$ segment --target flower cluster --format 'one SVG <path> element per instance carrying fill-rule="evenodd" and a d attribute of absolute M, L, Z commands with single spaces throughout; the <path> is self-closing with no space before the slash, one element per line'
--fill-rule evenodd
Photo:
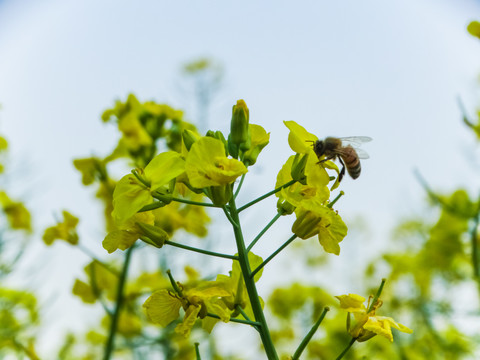
<path fill-rule="evenodd" d="M 294 184 L 281 190 L 277 195 L 279 199 L 278 203 L 279 211 L 286 213 L 296 212 L 296 220 L 292 227 L 292 232 L 302 239 L 307 239 L 313 236 L 318 236 L 319 241 L 326 252 L 339 255 L 340 251 L 339 244 L 347 234 L 347 227 L 337 212 L 333 210 L 329 202 L 330 190 L 328 186 L 330 182 L 330 177 L 324 167 L 318 164 L 318 159 L 313 150 L 313 144 L 318 138 L 293 121 L 284 121 L 290 131 L 288 141 L 291 148 L 297 154 L 290 157 L 282 168 L 277 177 L 277 187 L 295 180 Z M 332 161 L 327 161 L 321 164 L 328 168 L 335 169 L 338 174 L 338 169 Z M 338 186 L 338 181 L 334 182 L 332 189 Z"/>

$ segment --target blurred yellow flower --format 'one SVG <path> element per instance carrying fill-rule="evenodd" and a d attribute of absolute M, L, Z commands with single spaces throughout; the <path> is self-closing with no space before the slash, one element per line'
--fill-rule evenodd
<path fill-rule="evenodd" d="M 46 229 L 43 236 L 43 240 L 45 244 L 50 245 L 57 239 L 65 240 L 72 245 L 76 245 L 78 242 L 78 235 L 76 231 L 76 227 L 79 221 L 79 219 L 68 212 L 64 210 L 62 213 L 64 220 L 63 222 L 57 223 L 57 225 L 50 227 Z"/>
<path fill-rule="evenodd" d="M 397 322 L 391 317 L 377 316 L 375 313 L 378 308 L 382 305 L 382 301 L 377 301 L 369 312 L 364 304 L 366 299 L 359 295 L 353 294 L 336 296 L 335 296 L 340 302 L 340 308 L 354 315 L 356 322 L 353 327 L 347 329 L 353 338 L 355 338 L 360 342 L 365 341 L 376 335 L 380 335 L 393 342 L 392 327 L 400 331 L 407 333 L 411 333 L 414 331 Z"/>

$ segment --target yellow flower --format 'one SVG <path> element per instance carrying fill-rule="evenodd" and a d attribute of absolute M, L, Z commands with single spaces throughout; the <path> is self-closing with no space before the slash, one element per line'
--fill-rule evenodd
<path fill-rule="evenodd" d="M 180 154 L 174 151 L 170 151 L 159 154 L 151 160 L 139 176 L 145 176 L 142 181 L 132 174 L 124 176 L 116 185 L 113 195 L 113 204 L 114 208 L 112 215 L 117 222 L 120 223 L 132 217 L 139 210 L 144 206 L 150 204 L 153 200 L 151 193 L 155 191 L 163 190 L 171 181 L 184 172 L 185 163 Z"/>
<path fill-rule="evenodd" d="M 249 129 L 251 140 L 251 145 L 249 149 L 244 153 L 243 158 L 243 162 L 249 164 L 247 166 L 254 165 L 261 151 L 269 142 L 270 137 L 270 133 L 267 133 L 263 127 L 259 125 L 254 124 L 250 124 Z"/>
<path fill-rule="evenodd" d="M 210 137 L 203 137 L 194 143 L 191 147 L 186 160 L 185 168 L 190 184 L 195 188 L 201 189 L 206 187 L 227 185 L 232 183 L 240 176 L 248 171 L 243 163 L 235 159 L 227 158 L 224 145 L 220 140 Z"/>
<path fill-rule="evenodd" d="M 329 181 L 329 177 L 324 168 L 317 165 L 315 161 L 310 159 L 316 159 L 316 156 L 309 156 L 305 169 L 305 174 L 307 177 L 307 182 L 305 185 L 297 182 L 290 186 L 283 189 L 275 195 L 283 200 L 285 200 L 295 207 L 299 206 L 302 201 L 315 198 L 317 202 L 322 204 L 326 202 L 330 195 L 327 185 Z M 278 174 L 275 187 L 277 188 L 291 181 L 292 179 L 291 172 L 295 156 L 290 156 L 289 158 Z"/>
<path fill-rule="evenodd" d="M 85 185 L 89 185 L 93 183 L 101 170 L 103 169 L 105 165 L 100 159 L 93 157 L 89 158 L 85 158 L 72 160 L 76 169 L 82 173 L 82 183 Z"/>
<path fill-rule="evenodd" d="M 313 236 L 317 235 L 320 243 L 326 252 L 339 255 L 340 251 L 339 244 L 347 234 L 347 227 L 339 215 L 334 210 L 329 208 L 318 202 L 316 198 L 305 200 L 301 202 L 295 211 L 297 218 L 292 227 L 292 232 L 303 239 L 307 239 Z"/>
<path fill-rule="evenodd" d="M 179 317 L 179 311 L 182 307 L 185 311 L 185 315 L 182 323 L 178 324 L 174 331 L 184 336 L 188 337 L 197 318 L 205 318 L 207 313 L 211 312 L 219 316 L 224 322 L 228 322 L 230 318 L 230 313 L 224 304 L 217 300 L 222 297 L 231 295 L 215 282 L 209 282 L 205 281 L 199 283 L 194 286 L 184 288 L 180 283 L 179 285 L 182 290 L 182 294 L 180 295 L 164 289 L 154 292 L 145 302 L 143 306 L 145 309 L 149 320 L 164 327 Z"/>
<path fill-rule="evenodd" d="M 317 141 L 318 137 L 306 131 L 306 129 L 301 126 L 294 121 L 284 121 L 284 123 L 290 131 L 288 138 L 288 142 L 292 150 L 297 153 L 308 153 L 313 147 L 313 143 Z"/>
<path fill-rule="evenodd" d="M 152 211 L 155 216 L 155 225 L 160 227 L 171 236 L 177 229 L 183 229 L 202 238 L 207 235 L 207 224 L 211 221 L 205 210 L 205 207 L 185 204 L 178 202 L 173 202 L 168 205 L 154 210 Z M 203 196 L 189 191 L 187 199 L 195 201 L 202 201 Z"/>
<path fill-rule="evenodd" d="M 122 223 L 117 230 L 111 231 L 105 238 L 102 243 L 103 246 L 110 254 L 118 249 L 125 250 L 131 247 L 135 241 L 139 239 L 143 234 L 148 236 L 139 224 L 153 225 L 155 218 L 151 211 L 134 214 L 134 215 L 130 218 Z"/>
<path fill-rule="evenodd" d="M 23 204 L 23 203 L 11 200 L 6 193 L 2 191 L 0 194 L 0 203 L 10 225 L 12 229 L 22 229 L 30 232 L 32 231 L 31 224 L 31 217 L 30 213 L 27 209 Z"/>
<path fill-rule="evenodd" d="M 114 300 L 116 297 L 116 291 L 118 280 L 118 276 L 98 262 L 97 261 L 93 261 L 85 267 L 84 270 L 87 275 L 88 282 L 86 282 L 76 279 L 72 290 L 74 295 L 78 296 L 86 303 L 94 303 L 101 294 L 105 294 L 108 300 Z"/>
<path fill-rule="evenodd" d="M 335 170 L 338 175 L 339 171 L 338 166 L 332 161 L 326 161 L 319 165 L 317 156 L 313 150 L 313 145 L 319 138 L 315 135 L 310 133 L 304 128 L 295 122 L 293 121 L 284 121 L 285 124 L 290 131 L 288 138 L 289 145 L 294 152 L 302 154 L 309 154 L 310 169 L 313 169 L 312 164 L 316 165 L 316 167 L 322 169 L 322 171 L 317 170 L 317 175 L 321 177 L 320 183 L 323 184 L 328 175 L 324 168 Z M 313 179 L 311 175 L 310 185 L 314 186 L 318 179 Z M 335 189 L 339 184 L 338 180 L 332 185 L 331 190 Z M 329 180 L 327 182 L 328 185 Z"/>
<path fill-rule="evenodd" d="M 78 242 L 78 235 L 76 231 L 76 227 L 79 221 L 79 219 L 66 211 L 62 211 L 64 221 L 60 223 L 57 223 L 57 225 L 46 229 L 43 236 L 43 240 L 46 245 L 51 245 L 56 239 L 60 239 L 64 240 L 73 245 L 76 245 Z"/>
<path fill-rule="evenodd" d="M 340 302 L 340 308 L 346 310 L 349 314 L 353 313 L 356 322 L 353 327 L 347 326 L 350 334 L 360 342 L 368 340 L 376 335 L 380 335 L 393 342 L 393 336 L 391 330 L 392 327 L 406 333 L 412 333 L 413 331 L 407 327 L 397 322 L 392 317 L 378 316 L 374 313 L 383 303 L 379 300 L 374 304 L 369 313 L 367 308 L 364 304 L 365 300 L 362 296 L 354 294 L 350 294 L 346 295 L 335 296 Z M 346 323 L 349 324 L 350 320 Z"/>
<path fill-rule="evenodd" d="M 240 265 L 238 261 L 234 260 L 232 264 L 232 270 L 228 276 L 220 274 L 217 276 L 216 283 L 230 294 L 222 298 L 223 303 L 231 310 L 235 312 L 237 306 L 240 306 L 250 318 L 254 318 L 253 310 L 252 310 Z M 264 260 L 260 257 L 249 251 L 248 256 L 249 263 L 252 270 L 259 266 Z M 260 278 L 263 272 L 263 268 L 257 272 L 254 277 L 254 281 L 257 282 Z M 263 307 L 263 300 L 260 298 L 262 305 Z"/>

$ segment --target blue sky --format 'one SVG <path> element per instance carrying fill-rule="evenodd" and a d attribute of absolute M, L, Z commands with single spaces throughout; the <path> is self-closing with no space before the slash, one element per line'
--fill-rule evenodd
<path fill-rule="evenodd" d="M 461 96 L 472 115 L 478 104 L 478 84 L 480 43 L 468 35 L 465 29 L 469 21 L 480 18 L 480 2 L 471 0 L 363 1 L 265 1 L 261 2 L 191 1 L 22 1 L 0 0 L 0 132 L 10 140 L 13 159 L 26 160 L 30 179 L 21 179 L 16 186 L 18 194 L 35 193 L 30 203 L 37 212 L 36 222 L 40 229 L 53 222 L 53 214 L 67 207 L 82 218 L 81 230 L 88 244 L 100 255 L 101 223 L 91 208 L 90 192 L 83 190 L 79 176 L 70 164 L 73 158 L 94 154 L 105 155 L 117 141 L 116 131 L 100 122 L 100 113 L 118 98 L 123 99 L 132 91 L 142 100 L 154 99 L 186 110 L 187 117 L 194 122 L 196 115 L 191 101 L 178 88 L 180 65 L 200 56 L 209 56 L 222 63 L 226 71 L 224 84 L 211 109 L 210 126 L 227 132 L 232 106 L 239 98 L 245 99 L 250 109 L 251 122 L 260 124 L 271 132 L 271 142 L 253 175 L 257 181 L 245 182 L 245 200 L 270 190 L 276 173 L 291 152 L 286 141 L 288 132 L 281 121 L 293 119 L 320 137 L 366 135 L 375 139 L 365 147 L 371 158 L 363 163 L 364 172 L 358 180 L 345 179 L 344 190 L 347 194 L 338 206 L 347 219 L 361 214 L 367 221 L 373 243 L 385 243 L 389 229 L 403 216 L 421 213 L 424 194 L 411 172 L 418 168 L 435 188 L 448 191 L 459 185 L 474 189 L 479 177 L 476 143 L 461 123 L 456 97 Z M 60 274 L 59 283 L 68 287 L 72 277 L 85 262 L 87 258 L 72 259 L 73 251 L 58 246 L 43 255 L 52 259 L 67 258 L 73 271 Z M 341 249 L 346 253 L 367 253 L 371 245 L 349 244 L 347 238 Z M 55 260 L 50 266 L 56 270 L 62 263 Z M 261 211 L 250 218 L 262 217 Z"/>

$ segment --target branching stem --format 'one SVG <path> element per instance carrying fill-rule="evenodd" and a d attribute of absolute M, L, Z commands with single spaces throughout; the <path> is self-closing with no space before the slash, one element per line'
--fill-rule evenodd
<path fill-rule="evenodd" d="M 279 211 L 274 217 L 260 232 L 250 244 L 247 248 L 247 252 L 249 252 L 258 241 L 269 228 L 279 219 L 282 214 Z"/>
<path fill-rule="evenodd" d="M 237 209 L 238 214 L 239 213 L 249 207 L 280 191 L 282 189 L 290 186 L 296 182 L 296 180 L 292 180 L 287 183 L 267 193 L 248 203 L 244 205 Z"/>
<path fill-rule="evenodd" d="M 191 251 L 217 257 L 229 259 L 234 260 L 238 260 L 238 256 L 230 255 L 211 251 L 197 248 L 185 245 L 167 240 L 166 239 L 165 244 L 168 245 L 180 248 Z"/>
<path fill-rule="evenodd" d="M 325 307 L 322 313 L 317 321 L 310 330 L 302 341 L 292 357 L 292 360 L 298 360 L 306 347 L 317 330 L 324 318 L 327 312 L 330 310 L 329 307 Z"/>
<path fill-rule="evenodd" d="M 253 278 L 258 271 L 259 271 L 269 262 L 279 253 L 298 237 L 294 234 L 281 246 L 265 260 L 253 271 L 251 273 L 251 278 Z"/>

